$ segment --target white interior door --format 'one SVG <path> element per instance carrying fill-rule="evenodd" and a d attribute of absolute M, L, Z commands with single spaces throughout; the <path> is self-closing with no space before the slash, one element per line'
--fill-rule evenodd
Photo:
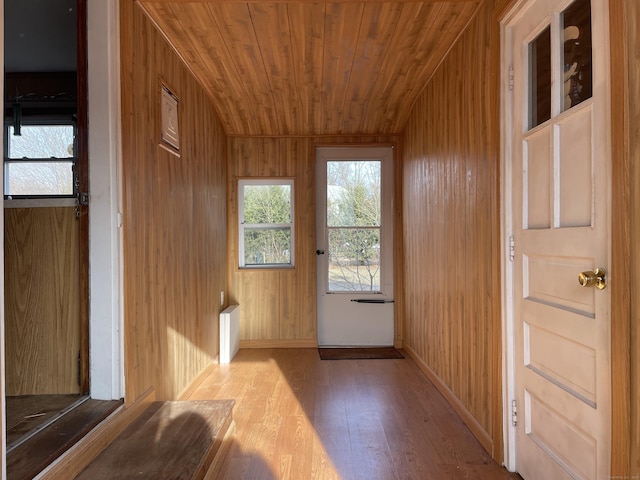
<path fill-rule="evenodd" d="M 607 0 L 533 0 L 523 2 L 506 23 L 506 57 L 512 68 L 511 93 L 507 102 L 507 116 L 511 115 L 507 159 L 511 171 L 512 201 L 511 222 L 514 241 L 513 266 L 513 316 L 515 339 L 515 379 L 517 404 L 516 467 L 525 480 L 548 479 L 608 479 L 610 469 L 610 290 L 596 288 L 597 280 L 586 274 L 579 280 L 579 274 L 602 268 L 608 273 L 610 253 L 610 153 L 608 37 Z"/>
<path fill-rule="evenodd" d="M 393 346 L 394 325 L 393 310 L 393 167 L 393 149 L 389 147 L 323 147 L 317 149 L 317 289 L 318 342 L 320 346 Z"/>

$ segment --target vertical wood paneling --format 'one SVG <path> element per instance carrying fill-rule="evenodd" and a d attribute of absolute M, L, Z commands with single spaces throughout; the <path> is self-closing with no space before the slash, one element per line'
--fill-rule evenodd
<path fill-rule="evenodd" d="M 316 307 L 316 254 L 315 149 L 318 144 L 398 144 L 398 137 L 379 137 L 230 137 L 228 141 L 228 225 L 230 302 L 241 304 L 241 339 L 255 345 L 308 345 L 317 342 Z M 291 269 L 242 270 L 238 268 L 238 201 L 237 182 L 239 177 L 256 177 L 277 176 L 294 178 L 295 268 Z M 398 314 L 399 302 L 396 308 L 396 318 L 402 318 Z M 401 335 L 401 327 L 396 327 L 397 335 Z"/>
<path fill-rule="evenodd" d="M 629 333 L 622 331 L 621 335 L 627 336 L 630 340 L 629 361 L 630 384 L 627 391 L 621 390 L 619 396 L 628 395 L 630 405 L 629 410 L 629 478 L 640 477 L 640 241 L 640 170 L 640 139 L 638 133 L 640 129 L 640 52 L 638 48 L 640 44 L 640 5 L 635 0 L 626 0 L 623 5 L 626 10 L 626 27 L 621 30 L 627 34 L 627 44 L 624 50 L 628 55 L 626 67 L 628 71 L 628 96 L 623 95 L 628 101 L 628 130 L 624 130 L 628 138 L 628 159 L 630 194 L 629 217 L 630 223 L 630 232 L 626 239 L 630 244 L 630 300 Z M 613 96 L 620 95 L 620 90 L 613 89 Z M 620 257 L 619 263 L 623 263 L 626 257 Z M 612 70 L 612 75 L 617 75 L 617 71 Z"/>
<path fill-rule="evenodd" d="M 125 365 L 127 403 L 133 402 L 150 388 L 155 388 L 158 399 L 174 399 L 218 354 L 218 314 L 220 310 L 220 291 L 226 291 L 227 250 L 226 211 L 226 138 L 210 100 L 175 53 L 132 0 L 122 0 L 121 5 L 122 116 L 124 222 L 123 244 L 124 266 Z M 160 147 L 160 82 L 165 82 L 179 98 L 180 157 Z"/>
<path fill-rule="evenodd" d="M 499 230 L 498 86 L 496 81 L 499 47 L 491 2 L 486 2 L 433 77 L 415 104 L 405 131 L 403 176 L 405 329 L 404 342 L 448 388 L 483 430 L 475 434 L 490 440 L 485 446 L 498 461 L 502 458 L 501 399 L 501 344 Z"/>
<path fill-rule="evenodd" d="M 630 209 L 630 178 L 628 126 L 629 86 L 630 75 L 619 75 L 618 72 L 629 70 L 626 33 L 625 4 L 630 2 L 612 2 L 610 12 L 611 46 L 611 74 L 612 92 L 619 92 L 611 96 L 612 121 L 611 125 L 612 139 L 612 240 L 611 289 L 611 334 L 612 342 L 611 355 L 612 377 L 612 430 L 611 473 L 614 478 L 629 478 L 630 457 L 631 405 L 629 394 L 630 386 L 630 360 L 631 356 L 629 332 L 630 328 L 631 302 L 631 247 L 629 234 L 632 221 L 629 215 Z"/>
<path fill-rule="evenodd" d="M 78 362 L 80 347 L 79 229 L 73 208 L 67 207 L 52 208 L 12 208 L 4 210 L 5 226 L 5 349 L 7 361 L 5 367 L 6 395 L 25 395 L 81 393 L 78 381 Z"/>

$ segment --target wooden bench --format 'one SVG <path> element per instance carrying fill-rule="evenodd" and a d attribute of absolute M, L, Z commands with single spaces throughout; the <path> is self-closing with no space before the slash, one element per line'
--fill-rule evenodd
<path fill-rule="evenodd" d="M 236 429 L 231 415 L 235 400 L 223 400 L 219 401 L 187 401 L 155 402 L 78 475 L 75 479 L 92 480 L 135 479 L 203 479 L 207 473 L 224 455 L 228 439 Z"/>

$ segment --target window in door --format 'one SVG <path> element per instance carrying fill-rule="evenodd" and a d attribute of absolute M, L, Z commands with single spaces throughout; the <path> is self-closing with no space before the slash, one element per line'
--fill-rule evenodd
<path fill-rule="evenodd" d="M 328 277 L 328 292 L 362 291 L 380 292 L 381 264 L 380 260 L 381 238 L 381 162 L 377 160 L 356 160 L 354 161 L 327 161 L 327 228 L 329 256 Z"/>
<path fill-rule="evenodd" d="M 75 128 L 71 123 L 57 124 L 39 124 L 23 125 L 18 129 L 12 125 L 5 126 L 4 179 L 4 194 L 7 199 L 43 197 L 72 197 L 76 192 L 74 175 L 76 163 Z"/>

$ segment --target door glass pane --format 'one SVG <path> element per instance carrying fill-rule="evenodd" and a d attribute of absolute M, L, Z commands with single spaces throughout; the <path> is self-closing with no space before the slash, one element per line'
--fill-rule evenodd
<path fill-rule="evenodd" d="M 328 291 L 334 292 L 347 291 L 380 291 L 380 237 L 381 215 L 381 161 L 331 161 L 327 162 L 327 218 L 329 259 L 328 266 Z"/>
<path fill-rule="evenodd" d="M 564 47 L 562 53 L 562 61 L 564 77 L 564 83 L 562 112 L 592 97 L 592 52 L 590 0 L 578 0 L 573 3 L 561 14 L 562 38 Z"/>
<path fill-rule="evenodd" d="M 328 233 L 329 249 L 329 291 L 333 292 L 346 291 L 370 291 L 375 292 L 380 291 L 380 228 L 330 228 Z"/>
<path fill-rule="evenodd" d="M 381 207 L 380 203 L 381 193 L 380 172 L 381 165 L 380 161 L 328 161 L 327 166 L 327 223 L 329 227 L 346 226 L 381 226 Z"/>
<path fill-rule="evenodd" d="M 551 118 L 551 29 L 548 27 L 529 44 L 529 129 L 533 128 L 543 123 Z"/>

